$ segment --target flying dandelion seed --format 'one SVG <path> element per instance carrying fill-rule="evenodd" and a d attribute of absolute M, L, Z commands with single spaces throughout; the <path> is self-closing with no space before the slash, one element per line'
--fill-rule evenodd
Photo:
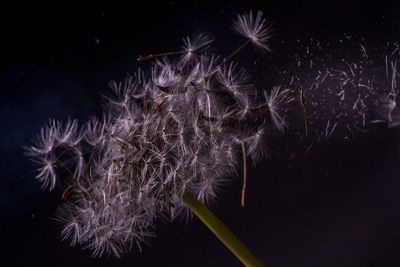
<path fill-rule="evenodd" d="M 313 40 L 304 42 L 299 40 L 301 52 L 294 54 L 294 63 L 292 67 L 287 68 L 285 80 L 289 82 L 291 89 L 307 95 L 307 103 L 301 106 L 307 110 L 307 132 L 313 135 L 316 140 L 327 140 L 334 136 L 347 139 L 359 132 L 367 132 L 377 127 L 376 123 L 383 123 L 388 126 L 392 127 L 399 124 L 399 114 L 396 107 L 398 90 L 397 80 L 398 76 L 397 64 L 400 55 L 397 44 L 388 44 L 383 48 L 374 48 L 357 41 L 355 37 L 344 38 L 335 46 Z"/>

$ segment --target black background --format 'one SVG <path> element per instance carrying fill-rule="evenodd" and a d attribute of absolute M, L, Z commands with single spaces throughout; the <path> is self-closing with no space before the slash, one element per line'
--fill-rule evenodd
<path fill-rule="evenodd" d="M 157 237 L 149 240 L 150 246 L 144 244 L 142 254 L 135 250 L 118 260 L 107 257 L 92 259 L 89 251 L 69 246 L 67 241 L 61 243 L 59 226 L 50 220 L 60 201 L 60 191 L 42 192 L 39 184 L 34 178 L 33 168 L 21 150 L 47 121 L 49 117 L 64 120 L 69 117 L 84 120 L 90 115 L 100 113 L 101 94 L 108 90 L 107 83 L 111 80 L 120 80 L 140 67 L 147 69 L 150 63 L 137 63 L 137 55 L 174 50 L 180 47 L 182 38 L 195 32 L 210 32 L 217 38 L 214 47 L 216 53 L 226 55 L 237 47 L 243 39 L 231 32 L 231 23 L 237 14 L 253 10 L 262 10 L 268 20 L 272 21 L 276 30 L 272 44 L 273 53 L 260 55 L 249 47 L 235 59 L 256 75 L 261 72 L 266 85 L 280 84 L 270 67 L 271 62 L 279 62 L 283 52 L 289 53 L 291 47 L 280 48 L 280 40 L 289 42 L 298 38 L 327 38 L 347 33 L 363 36 L 372 44 L 380 45 L 400 39 L 400 4 L 380 1 L 370 3 L 343 1 L 314 1 L 305 3 L 285 1 L 274 2 L 264 1 L 197 1 L 133 2 L 129 8 L 110 1 L 100 5 L 84 6 L 72 3 L 26 6 L 21 3 L 11 7 L 2 7 L 0 11 L 0 43 L 1 47 L 0 68 L 0 125 L 1 129 L 0 154 L 0 266 L 240 266 L 240 262 L 195 217 L 191 222 L 157 223 Z M 397 128 L 360 134 L 348 141 L 339 138 L 318 144 L 305 156 L 288 159 L 290 154 L 302 155 L 302 146 L 287 145 L 290 134 L 271 141 L 271 156 L 254 167 L 250 166 L 246 208 L 240 208 L 241 177 L 233 177 L 230 185 L 220 192 L 220 198 L 211 205 L 211 209 L 231 228 L 267 266 L 400 266 L 400 159 Z"/>

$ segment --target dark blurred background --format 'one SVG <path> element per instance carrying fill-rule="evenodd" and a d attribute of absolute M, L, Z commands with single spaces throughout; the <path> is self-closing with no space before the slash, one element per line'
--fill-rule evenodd
<path fill-rule="evenodd" d="M 244 40 L 232 31 L 232 21 L 237 14 L 253 10 L 262 10 L 266 18 L 274 23 L 275 34 L 271 44 L 274 53 L 259 55 L 251 48 L 247 48 L 235 59 L 255 74 L 262 72 L 263 76 L 256 81 L 267 85 L 280 84 L 272 64 L 276 61 L 284 67 L 295 39 L 319 38 L 326 39 L 347 33 L 365 38 L 372 45 L 380 46 L 400 39 L 400 3 L 379 1 L 368 3 L 361 1 L 312 1 L 305 3 L 298 1 L 152 1 L 132 2 L 130 6 L 120 6 L 113 0 L 104 4 L 82 5 L 68 2 L 27 6 L 20 3 L 13 6 L 0 8 L 0 123 L 1 127 L 0 152 L 0 266 L 242 266 L 239 262 L 196 217 L 191 222 L 157 223 L 157 238 L 149 239 L 150 246 L 144 244 L 142 254 L 135 250 L 118 260 L 106 257 L 93 259 L 88 251 L 61 241 L 59 225 L 52 222 L 51 218 L 60 202 L 61 191 L 43 192 L 35 178 L 34 167 L 23 154 L 22 146 L 30 145 L 31 139 L 47 121 L 49 117 L 65 120 L 69 117 L 84 121 L 91 115 L 100 113 L 101 94 L 108 90 L 107 83 L 111 80 L 120 80 L 140 67 L 147 70 L 152 64 L 136 62 L 138 55 L 175 50 L 181 46 L 181 38 L 196 32 L 211 32 L 216 38 L 213 48 L 217 54 L 227 55 Z M 297 145 L 290 133 L 303 130 L 289 128 L 289 133 L 270 140 L 270 157 L 255 166 L 249 166 L 246 208 L 240 208 L 241 177 L 232 177 L 232 182 L 220 192 L 220 198 L 211 205 L 211 209 L 222 219 L 267 266 L 400 266 L 400 170 L 399 133 L 398 129 L 380 129 L 358 134 L 350 140 L 338 138 L 315 144 L 307 154 L 303 153 L 307 146 Z"/>

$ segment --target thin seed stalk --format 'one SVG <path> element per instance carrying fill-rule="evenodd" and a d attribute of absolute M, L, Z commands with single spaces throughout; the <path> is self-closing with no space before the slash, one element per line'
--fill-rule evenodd
<path fill-rule="evenodd" d="M 247 176 L 247 167 L 246 156 L 245 145 L 243 141 L 241 141 L 242 152 L 243 164 L 243 185 L 242 189 L 241 206 L 244 207 L 245 205 L 245 194 L 246 190 Z"/>
<path fill-rule="evenodd" d="M 193 212 L 224 244 L 245 266 L 254 266 L 258 267 L 265 266 L 235 235 L 204 205 L 199 201 L 190 192 L 186 191 L 183 197 L 183 201 Z"/>

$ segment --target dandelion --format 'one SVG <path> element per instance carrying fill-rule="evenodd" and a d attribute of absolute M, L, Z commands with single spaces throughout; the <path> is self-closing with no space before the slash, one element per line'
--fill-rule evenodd
<path fill-rule="evenodd" d="M 57 219 L 64 225 L 62 239 L 71 238 L 71 245 L 81 245 L 92 250 L 94 256 L 112 254 L 119 257 L 131 249 L 133 243 L 140 244 L 153 234 L 154 221 L 158 218 L 167 218 L 171 220 L 189 213 L 187 205 L 198 205 L 190 196 L 207 204 L 217 196 L 219 188 L 228 182 L 230 177 L 236 174 L 238 152 L 242 150 L 244 166 L 244 180 L 246 180 L 246 155 L 250 155 L 255 162 L 265 154 L 265 140 L 270 128 L 276 127 L 281 130 L 287 125 L 281 108 L 291 100 L 276 86 L 261 104 L 256 97 L 256 89 L 249 81 L 249 76 L 233 62 L 228 65 L 217 56 L 202 54 L 193 57 L 193 52 L 198 52 L 214 40 L 208 35 L 200 34 L 193 39 L 185 38 L 183 51 L 152 55 L 138 59 L 142 60 L 158 57 L 164 57 L 155 61 L 149 72 L 140 71 L 121 82 L 109 82 L 113 94 L 105 96 L 104 115 L 100 118 L 93 117 L 79 128 L 76 120 L 63 124 L 53 121 L 43 129 L 36 145 L 28 148 L 28 154 L 41 166 L 37 178 L 47 187 L 54 189 L 57 179 L 65 179 L 56 175 L 55 166 L 67 169 L 70 177 L 62 182 L 68 184 L 63 194 L 64 203 L 59 209 Z M 268 30 L 264 28 L 264 21 L 259 12 L 255 22 L 250 12 L 247 19 L 247 27 L 255 27 L 252 38 L 259 43 L 265 43 Z M 170 55 L 182 55 L 176 58 L 164 58 Z"/>

